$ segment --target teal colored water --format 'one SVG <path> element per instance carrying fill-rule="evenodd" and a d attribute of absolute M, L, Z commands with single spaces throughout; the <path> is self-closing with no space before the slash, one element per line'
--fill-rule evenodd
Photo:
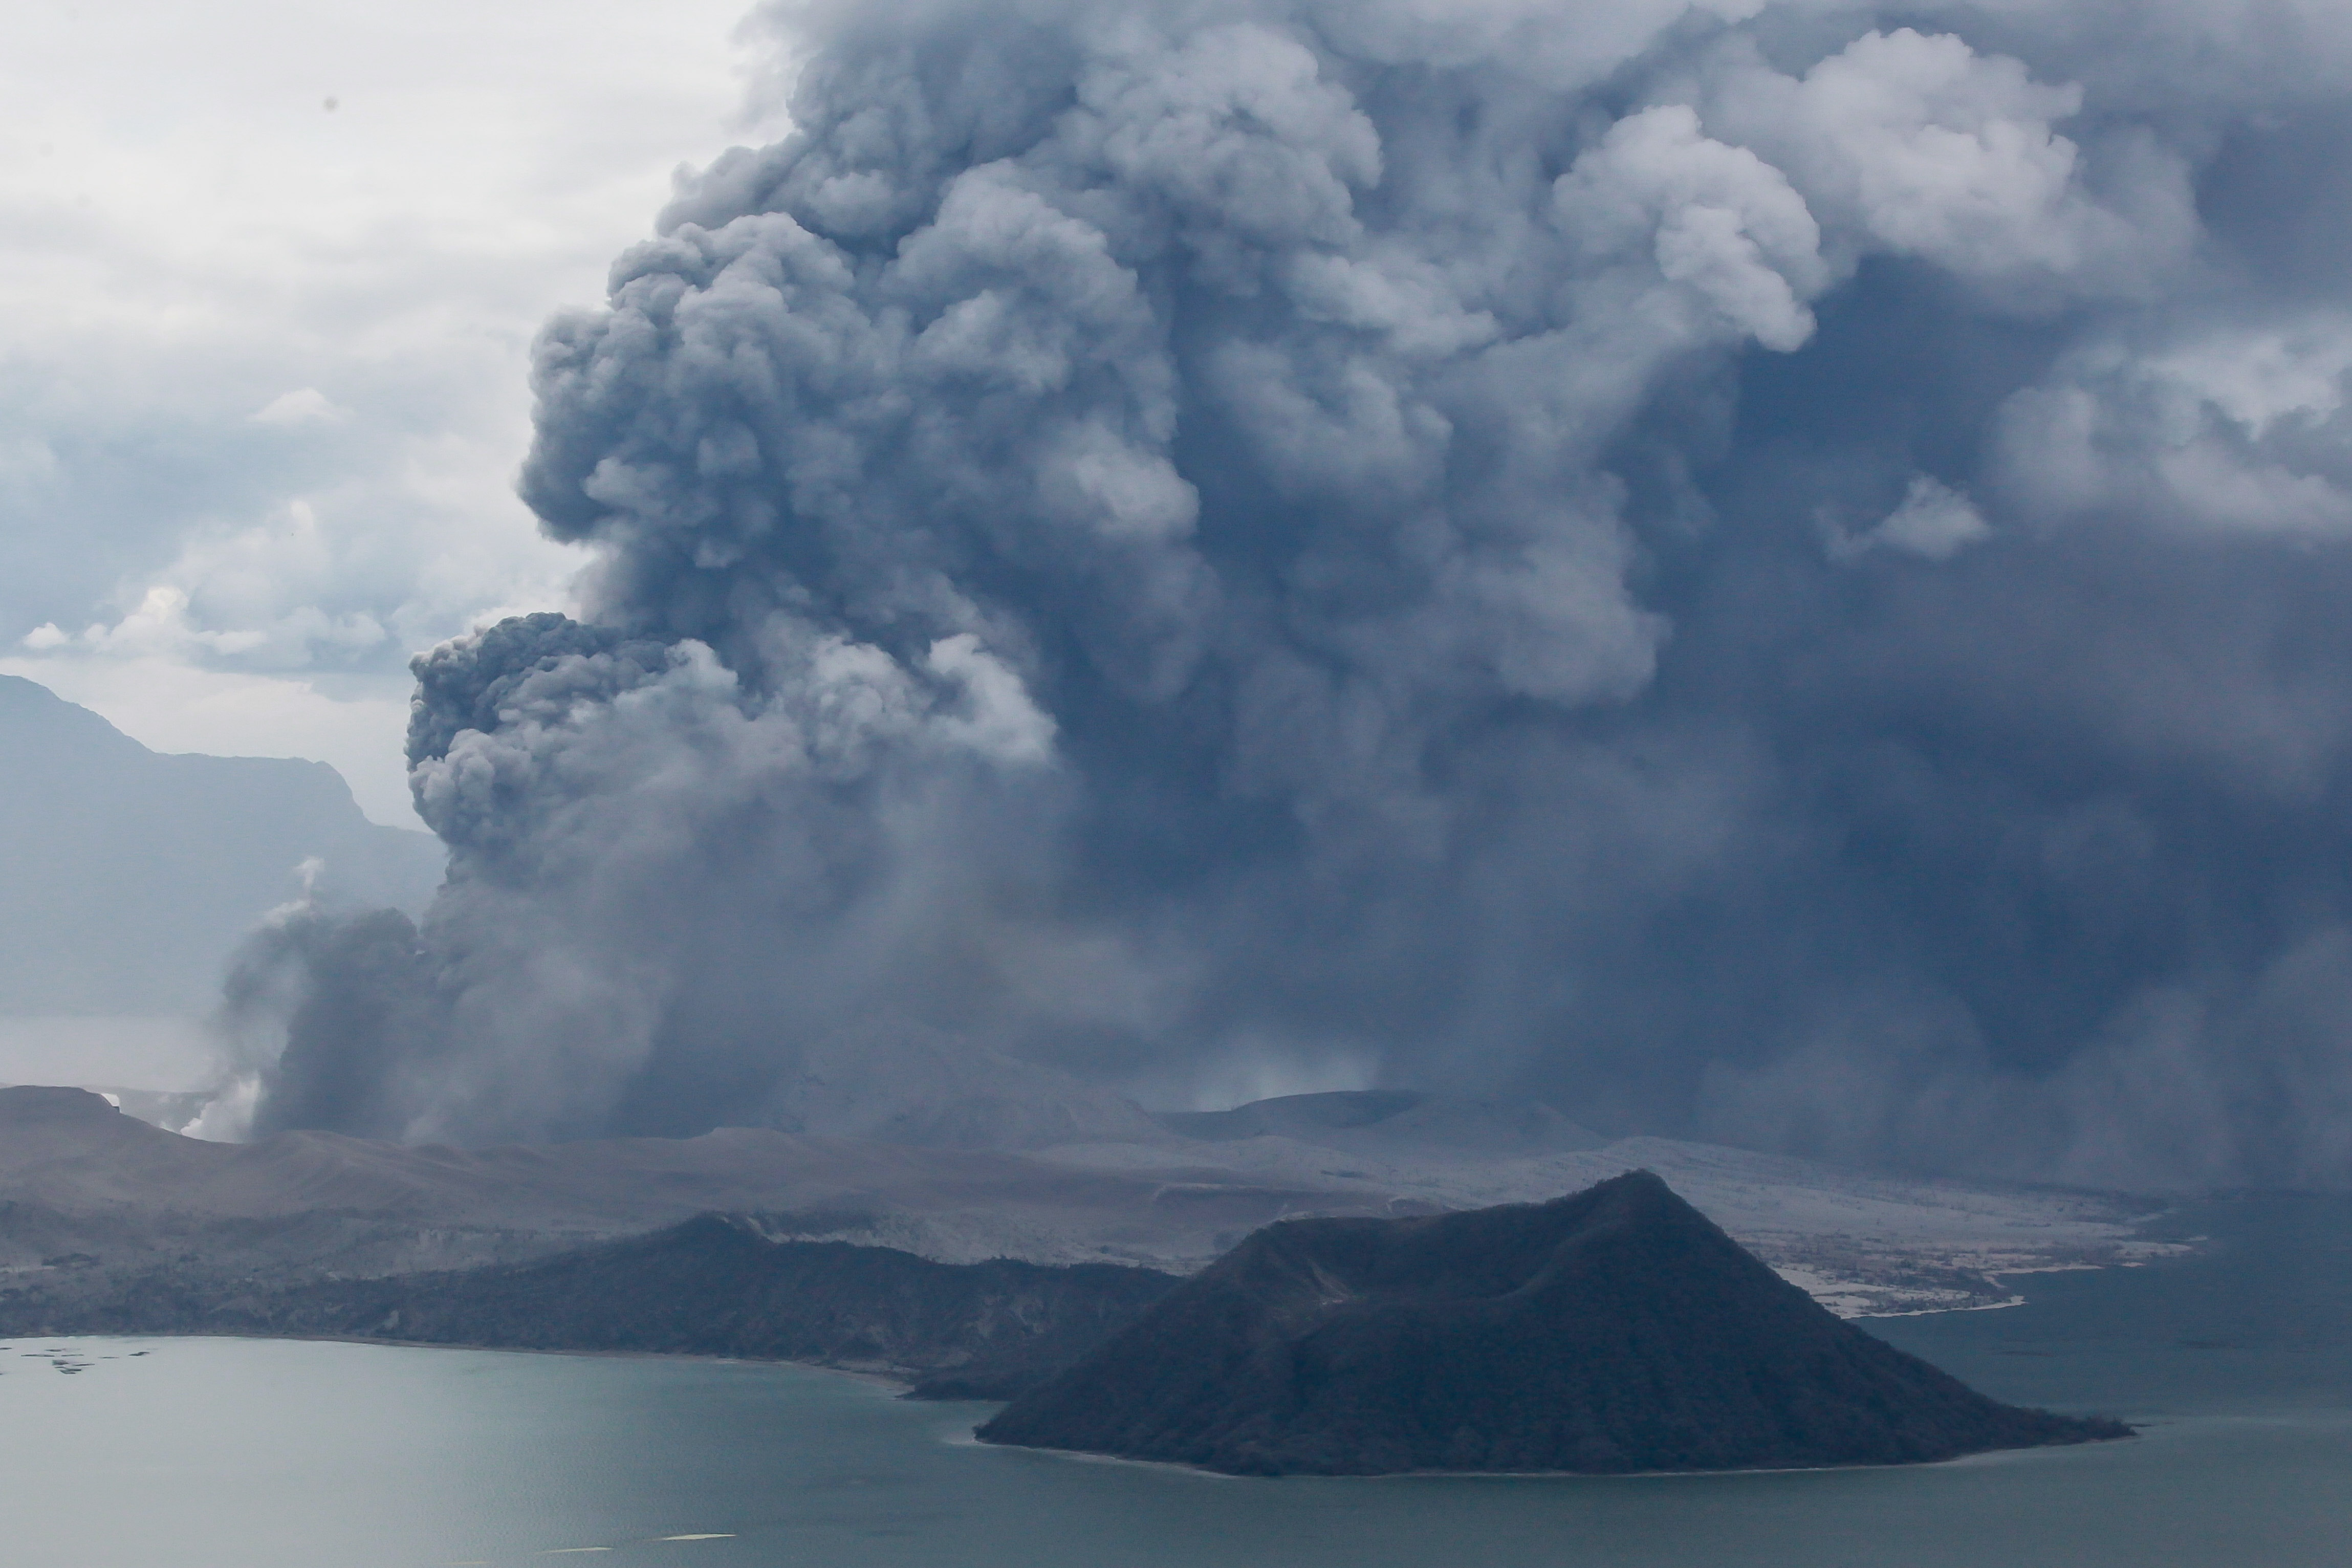
<path fill-rule="evenodd" d="M 840 1374 L 783 1367 L 253 1341 L 75 1339 L 16 1342 L 0 1354 L 0 1558 L 14 1568 L 326 1568 L 558 1562 L 827 1568 L 2298 1568 L 2352 1556 L 2352 1201 L 2273 1198 L 2206 1206 L 2179 1221 L 2219 1240 L 2199 1259 L 2143 1269 L 2032 1277 L 2018 1310 L 1882 1321 L 1874 1328 L 2004 1398 L 2113 1412 L 2147 1425 L 2137 1440 L 1905 1469 L 1610 1479 L 1550 1478 L 1241 1480 L 977 1446 L 965 1434 L 989 1406 L 915 1405 Z"/>

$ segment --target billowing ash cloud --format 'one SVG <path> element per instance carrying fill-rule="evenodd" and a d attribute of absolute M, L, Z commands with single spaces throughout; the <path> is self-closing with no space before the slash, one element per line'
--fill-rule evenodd
<path fill-rule="evenodd" d="M 2352 26 L 2336 5 L 2004 1 L 1896 7 L 1648 0 L 868 0 L 795 7 L 794 136 L 719 159 L 615 268 L 609 307 L 547 329 L 525 494 L 555 536 L 597 548 L 586 621 L 515 620 L 420 659 L 413 781 L 456 868 L 422 931 L 290 924 L 276 937 L 301 1004 L 260 1122 L 459 1139 L 691 1131 L 1054 1068 L 1164 1102 L 1368 1081 L 1540 1095 L 1583 1119 L 1811 1152 L 2093 1181 L 2322 1180 L 2352 1174 L 2352 447 L 2347 447 Z"/>

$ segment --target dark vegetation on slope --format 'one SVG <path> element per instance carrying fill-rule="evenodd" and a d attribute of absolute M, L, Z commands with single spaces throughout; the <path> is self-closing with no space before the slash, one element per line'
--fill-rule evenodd
<path fill-rule="evenodd" d="M 1017 1399 L 978 1433 L 984 1440 L 1177 1462 L 1242 1474 L 1363 1474 L 1428 1470 L 1646 1471 L 1923 1462 L 1979 1451 L 2127 1436 L 2124 1425 L 2002 1405 L 1836 1317 L 1772 1272 L 1648 1172 L 1636 1172 L 1559 1200 L 1430 1217 L 1289 1220 L 1261 1230 L 1072 1367 Z"/>
<path fill-rule="evenodd" d="M 530 1263 L 268 1289 L 177 1284 L 162 1273 L 129 1279 L 100 1299 L 79 1301 L 62 1320 L 55 1301 L 14 1303 L 0 1292 L 0 1332 L 199 1332 L 321 1336 L 541 1350 L 689 1353 L 793 1361 L 913 1376 L 925 1398 L 1007 1398 L 1078 1357 L 1179 1283 L 1172 1275 L 1109 1264 L 1054 1267 L 1004 1259 L 965 1265 L 940 1264 L 898 1250 L 835 1242 L 768 1241 L 747 1221 L 709 1215 L 645 1236 L 600 1244 Z"/>

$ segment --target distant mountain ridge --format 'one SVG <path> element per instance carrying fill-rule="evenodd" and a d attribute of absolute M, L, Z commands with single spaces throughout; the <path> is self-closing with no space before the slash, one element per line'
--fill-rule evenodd
<path fill-rule="evenodd" d="M 428 834 L 369 822 L 341 776 L 323 762 L 155 753 L 88 710 L 21 677 L 0 676 L 0 1013 L 21 1016 L 82 1014 L 201 1016 L 216 1004 L 224 964 L 238 942 L 266 912 L 301 892 L 300 863 L 316 858 L 320 896 L 353 904 L 422 908 L 443 873 L 443 847 Z"/>
<path fill-rule="evenodd" d="M 1633 1472 L 1927 1462 L 1975 1452 L 2128 1436 L 2123 1425 L 2004 1406 L 1830 1313 L 1748 1253 L 1649 1172 L 1633 1172 L 1556 1201 L 1411 1219 L 1297 1219 L 1265 1227 L 1182 1285 L 1087 1357 L 1018 1399 L 978 1432 L 985 1441 L 1175 1462 L 1238 1474 L 1374 1474 L 1440 1470 Z"/>

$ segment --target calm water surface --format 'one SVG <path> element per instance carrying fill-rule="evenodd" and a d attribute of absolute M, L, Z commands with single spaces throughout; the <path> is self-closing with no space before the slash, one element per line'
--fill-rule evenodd
<path fill-rule="evenodd" d="M 2352 1200 L 2267 1198 L 2204 1206 L 2176 1222 L 2219 1243 L 2197 1260 L 2142 1269 L 2032 1277 L 2021 1309 L 1877 1322 L 1874 1330 L 2006 1399 L 2121 1414 L 2147 1427 L 2137 1440 L 1906 1469 L 1622 1479 L 1533 1478 L 1243 1480 L 980 1447 L 967 1432 L 992 1406 L 908 1404 L 865 1382 L 812 1370 L 718 1363 L 496 1353 L 266 1341 L 76 1339 L 14 1342 L 0 1355 L 0 1559 L 14 1568 L 325 1568 L 560 1563 L 831 1568 L 1586 1568 L 1802 1565 L 1806 1568 L 2336 1567 L 2352 1553 Z"/>

